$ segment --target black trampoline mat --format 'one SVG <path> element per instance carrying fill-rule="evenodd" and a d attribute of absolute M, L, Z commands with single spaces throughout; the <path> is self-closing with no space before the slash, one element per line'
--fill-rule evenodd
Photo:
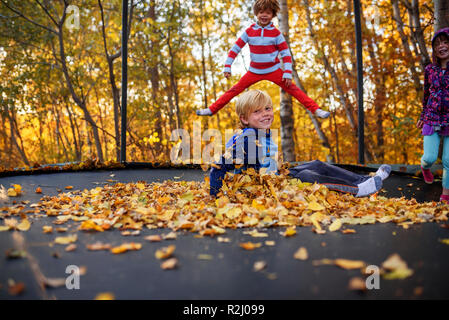
<path fill-rule="evenodd" d="M 257 230 L 270 234 L 268 238 L 255 238 L 243 233 L 254 228 L 228 230 L 222 236 L 231 239 L 228 243 L 217 241 L 217 237 L 196 238 L 194 233 L 178 231 L 176 240 L 165 240 L 161 242 L 150 242 L 142 238 L 148 235 L 169 233 L 170 229 L 143 229 L 139 236 L 121 236 L 119 229 L 97 233 L 76 231 L 79 224 L 72 221 L 65 224 L 70 229 L 65 233 L 42 234 L 42 225 L 52 225 L 53 218 L 45 217 L 32 220 L 30 231 L 19 233 L 24 238 L 27 252 L 35 259 L 42 274 L 49 278 L 67 278 L 66 268 L 71 265 L 86 268 L 86 273 L 80 277 L 80 288 L 69 290 L 65 286 L 41 290 L 30 266 L 29 259 L 6 260 L 5 251 L 14 247 L 13 231 L 0 232 L 0 299 L 94 299 L 98 293 L 111 292 L 118 299 L 150 299 L 154 300 L 177 299 L 225 300 L 256 299 L 288 300 L 295 299 L 449 299 L 449 293 L 449 246 L 438 241 L 449 237 L 449 230 L 436 223 L 411 225 L 407 230 L 393 223 L 351 226 L 357 233 L 328 232 L 322 236 L 312 232 L 310 227 L 299 227 L 295 236 L 286 238 L 280 234 L 286 228 L 278 227 Z M 123 183 L 143 180 L 147 182 L 162 181 L 167 179 L 202 180 L 207 173 L 200 170 L 154 169 L 125 170 L 46 174 L 0 178 L 0 184 L 8 188 L 12 184 L 21 184 L 25 194 L 17 199 L 37 203 L 42 195 L 33 192 L 39 185 L 45 195 L 56 195 L 58 190 L 70 184 L 76 190 L 89 189 L 104 185 L 107 179 L 113 179 Z M 363 260 L 369 265 L 380 266 L 393 253 L 398 253 L 414 272 L 412 276 L 402 280 L 386 280 L 380 277 L 380 288 L 361 292 L 349 290 L 348 285 L 351 278 L 362 277 L 360 270 L 346 270 L 333 265 L 315 266 L 313 262 L 322 259 L 338 259 Z M 441 182 L 436 180 L 433 185 L 426 185 L 419 179 L 394 172 L 384 183 L 384 191 L 379 194 L 389 197 L 415 197 L 419 202 L 438 200 L 441 192 Z M 85 246 L 98 241 L 116 246 L 126 242 L 137 242 L 142 244 L 142 250 L 115 255 L 107 251 L 88 251 Z M 155 250 L 173 243 L 176 247 L 174 255 L 178 260 L 178 269 L 164 270 L 160 268 L 161 261 L 155 258 Z M 51 244 L 56 236 L 65 236 L 76 232 L 78 236 L 77 249 L 72 252 L 64 252 L 65 245 Z M 16 297 L 8 293 L 8 278 L 25 284 L 25 291 Z M 276 241 L 274 246 L 265 245 L 252 251 L 243 250 L 238 244 L 249 241 L 263 243 L 267 240 Z M 293 255 L 299 247 L 305 247 L 310 255 L 306 261 L 294 259 Z M 257 272 L 252 269 L 255 261 L 266 261 L 266 269 Z"/>

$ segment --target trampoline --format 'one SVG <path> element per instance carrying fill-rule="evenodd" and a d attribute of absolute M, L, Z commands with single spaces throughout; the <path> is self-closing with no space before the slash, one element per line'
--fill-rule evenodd
<path fill-rule="evenodd" d="M 111 230 L 103 232 L 88 232 L 76 231 L 80 223 L 67 222 L 68 231 L 64 234 L 44 234 L 41 226 L 52 225 L 53 217 L 30 218 L 32 225 L 28 232 L 8 231 L 0 232 L 0 248 L 3 256 L 0 260 L 0 299 L 88 299 L 94 299 L 99 293 L 110 292 L 118 299 L 183 300 L 239 300 L 244 299 L 273 300 L 320 299 L 449 299 L 449 280 L 446 273 L 449 268 L 449 246 L 439 241 L 449 238 L 449 230 L 444 223 L 427 223 L 411 225 L 407 230 L 393 223 L 351 226 L 357 233 L 328 232 L 322 235 L 312 232 L 310 227 L 298 227 L 296 236 L 284 237 L 281 233 L 286 228 L 276 227 L 258 230 L 269 234 L 264 240 L 276 241 L 274 246 L 264 246 L 252 251 L 243 250 L 238 244 L 255 240 L 244 232 L 255 228 L 227 229 L 225 235 L 230 242 L 218 242 L 217 236 L 198 238 L 197 234 L 186 231 L 177 231 L 177 239 L 160 242 L 150 242 L 142 239 L 148 235 L 167 234 L 171 229 L 143 229 L 138 236 L 122 236 L 119 230 Z M 12 184 L 21 184 L 24 194 L 15 201 L 30 201 L 27 205 L 38 202 L 42 195 L 34 193 L 39 186 L 45 195 L 52 196 L 69 184 L 76 190 L 91 189 L 105 184 L 109 180 L 125 183 L 138 181 L 159 182 L 169 179 L 180 179 L 190 181 L 202 181 L 208 173 L 198 169 L 140 168 L 133 167 L 124 169 L 25 175 L 0 178 L 0 184 L 8 188 Z M 398 253 L 413 271 L 413 275 L 403 280 L 386 280 L 381 277 L 379 289 L 361 291 L 348 289 L 350 278 L 362 276 L 359 270 L 345 270 L 333 265 L 315 265 L 316 260 L 341 258 L 353 260 L 362 260 L 371 265 L 379 266 L 393 253 Z M 420 179 L 404 173 L 393 171 L 390 177 L 386 180 L 380 194 L 387 197 L 399 197 L 414 198 L 418 201 L 438 201 L 441 190 L 438 180 L 432 185 L 427 185 Z M 48 278 L 67 278 L 70 274 L 65 271 L 72 264 L 86 271 L 80 278 L 79 289 L 68 289 L 65 285 L 41 288 L 37 279 L 39 273 Z M 107 251 L 89 251 L 85 246 L 98 241 L 118 245 L 128 241 L 142 243 L 141 250 L 115 255 Z M 163 270 L 154 255 L 156 250 L 170 244 L 176 245 L 177 268 L 173 270 Z M 67 253 L 62 245 L 52 244 L 54 237 L 74 232 L 78 234 L 77 249 Z M 16 259 L 7 259 L 4 252 L 17 247 L 20 242 L 28 254 L 28 258 Z M 8 289 L 8 283 L 12 281 L 24 283 L 25 288 L 21 294 L 12 296 Z M 310 258 L 304 261 L 294 259 L 293 255 L 301 245 L 307 249 Z M 254 263 L 262 260 L 266 262 L 266 267 L 260 271 L 253 271 Z M 351 170 L 366 174 L 371 169 L 366 167 L 348 166 Z M 11 205 L 11 201 L 0 206 Z"/>

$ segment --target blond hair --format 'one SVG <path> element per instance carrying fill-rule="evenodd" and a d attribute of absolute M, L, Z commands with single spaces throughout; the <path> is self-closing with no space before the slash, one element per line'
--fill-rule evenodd
<path fill-rule="evenodd" d="M 273 12 L 273 17 L 275 17 L 280 10 L 279 4 L 277 0 L 256 0 L 253 7 L 253 11 L 255 15 L 262 11 L 269 9 Z"/>
<path fill-rule="evenodd" d="M 236 111 L 240 121 L 240 127 L 243 128 L 248 127 L 241 120 L 241 116 L 247 121 L 249 114 L 260 108 L 264 107 L 268 105 L 272 107 L 272 102 L 271 98 L 265 91 L 257 90 L 249 90 L 240 95 L 235 105 Z"/>

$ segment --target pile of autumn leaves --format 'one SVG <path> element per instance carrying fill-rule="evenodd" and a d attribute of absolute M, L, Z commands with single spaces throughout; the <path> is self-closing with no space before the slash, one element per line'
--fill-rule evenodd
<path fill-rule="evenodd" d="M 166 180 L 162 183 L 149 183 L 142 182 L 109 184 L 89 190 L 71 191 L 53 196 L 44 196 L 39 203 L 30 206 L 35 212 L 56 218 L 62 224 L 70 220 L 81 222 L 79 230 L 92 230 L 101 232 L 109 229 L 134 230 L 161 228 L 169 228 L 174 231 L 187 230 L 198 233 L 202 236 L 211 236 L 225 233 L 225 228 L 239 228 L 243 227 L 264 228 L 274 226 L 285 227 L 285 236 L 294 235 L 296 226 L 311 226 L 313 231 L 320 234 L 339 231 L 345 233 L 354 232 L 346 226 L 361 224 L 368 224 L 394 222 L 405 228 L 414 223 L 447 221 L 449 206 L 436 202 L 418 203 L 415 199 L 395 198 L 387 198 L 377 195 L 361 198 L 328 190 L 325 186 L 318 184 L 303 183 L 299 180 L 288 178 L 286 174 L 274 175 L 262 175 L 250 169 L 243 174 L 236 175 L 227 173 L 222 189 L 217 198 L 210 197 L 208 178 L 203 182 Z M 8 190 L 8 195 L 15 196 L 21 193 L 21 187 L 16 185 Z M 21 213 L 15 208 L 1 208 L 5 211 Z M 41 193 L 39 188 L 35 191 Z"/>

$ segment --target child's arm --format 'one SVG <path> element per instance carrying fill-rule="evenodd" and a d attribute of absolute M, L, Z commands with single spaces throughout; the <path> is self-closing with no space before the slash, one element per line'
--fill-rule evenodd
<path fill-rule="evenodd" d="M 280 55 L 284 65 L 284 68 L 283 79 L 292 79 L 292 59 L 288 45 L 282 33 L 280 33 L 276 40 L 276 44 L 278 49 L 280 53 Z"/>
<path fill-rule="evenodd" d="M 231 74 L 231 66 L 237 56 L 240 52 L 243 47 L 245 46 L 248 41 L 248 36 L 246 30 L 239 38 L 231 49 L 228 54 L 228 56 L 225 62 L 224 73 L 226 78 L 228 78 Z"/>

